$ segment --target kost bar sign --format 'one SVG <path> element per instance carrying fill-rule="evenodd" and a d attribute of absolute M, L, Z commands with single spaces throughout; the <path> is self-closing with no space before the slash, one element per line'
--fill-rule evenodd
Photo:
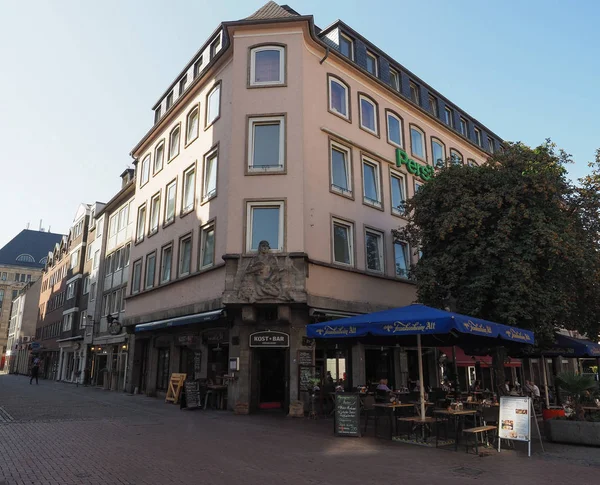
<path fill-rule="evenodd" d="M 289 347 L 289 335 L 285 333 L 281 332 L 271 331 L 263 331 L 259 332 L 256 332 L 250 335 L 250 347 L 262 347 L 281 348 L 285 348 Z"/>
<path fill-rule="evenodd" d="M 396 166 L 400 167 L 405 164 L 408 172 L 419 177 L 424 181 L 428 181 L 433 177 L 434 173 L 434 169 L 432 166 L 422 165 L 409 158 L 407 154 L 404 150 L 397 148 L 396 151 Z"/>

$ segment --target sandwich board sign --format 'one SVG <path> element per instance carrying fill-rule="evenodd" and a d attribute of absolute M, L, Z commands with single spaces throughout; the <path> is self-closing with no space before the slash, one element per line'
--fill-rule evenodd
<path fill-rule="evenodd" d="M 500 396 L 498 431 L 498 451 L 500 451 L 502 439 L 517 441 L 527 442 L 528 446 L 528 456 L 531 456 L 531 435 L 532 419 L 537 429 L 539 438 L 541 443 L 541 435 L 533 407 L 532 399 L 529 397 Z"/>

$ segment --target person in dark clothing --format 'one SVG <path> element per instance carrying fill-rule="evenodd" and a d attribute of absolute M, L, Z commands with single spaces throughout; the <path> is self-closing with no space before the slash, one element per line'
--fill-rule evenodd
<path fill-rule="evenodd" d="M 31 371 L 30 385 L 31 385 L 34 378 L 35 378 L 37 386 L 39 384 L 38 380 L 39 374 L 40 359 L 36 357 L 33 362 L 33 365 Z"/>

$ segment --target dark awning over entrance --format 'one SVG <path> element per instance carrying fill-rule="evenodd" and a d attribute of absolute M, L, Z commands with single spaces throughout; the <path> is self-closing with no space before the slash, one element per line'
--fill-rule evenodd
<path fill-rule="evenodd" d="M 189 315 L 174 318 L 155 321 L 136 325 L 135 330 L 136 333 L 160 329 L 187 325 L 219 320 L 224 313 L 224 309 L 216 310 Z"/>

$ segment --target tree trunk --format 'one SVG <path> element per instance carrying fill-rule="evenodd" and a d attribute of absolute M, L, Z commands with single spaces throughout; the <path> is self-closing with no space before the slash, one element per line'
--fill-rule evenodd
<path fill-rule="evenodd" d="M 504 365 L 506 358 L 506 351 L 505 347 L 501 346 L 496 346 L 492 354 L 492 364 L 494 371 L 494 375 L 495 387 L 494 391 L 500 396 L 506 395 L 507 393 L 504 386 L 505 379 L 505 370 Z"/>

